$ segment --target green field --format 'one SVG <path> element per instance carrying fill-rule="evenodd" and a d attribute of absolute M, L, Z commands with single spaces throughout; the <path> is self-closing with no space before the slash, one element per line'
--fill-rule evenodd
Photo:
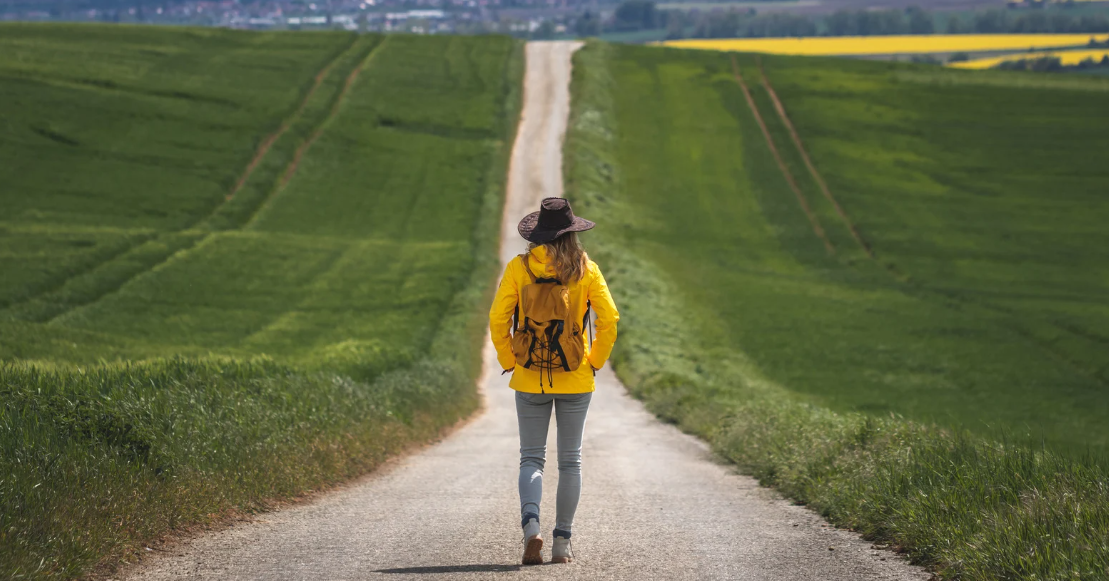
<path fill-rule="evenodd" d="M 911 416 L 1030 436 L 1056 449 L 1103 454 L 1109 450 L 1109 232 L 1109 197 L 1104 196 L 1109 173 L 1103 152 L 1109 147 L 1109 119 L 1102 113 L 1099 94 L 1051 87 L 1012 89 L 1001 86 L 947 85 L 941 77 L 901 76 L 856 95 L 838 88 L 862 87 L 874 77 L 870 69 L 845 66 L 824 76 L 813 64 L 768 60 L 768 74 L 830 186 L 877 254 L 878 262 L 908 286 L 921 304 L 943 304 L 943 313 L 928 317 L 929 328 L 920 329 L 928 369 L 896 383 L 919 378 L 920 384 L 894 391 L 879 382 L 852 379 L 854 390 L 835 403 L 860 409 L 868 401 Z M 821 389 L 811 380 L 799 388 L 816 394 Z M 1105 83 L 1091 82 L 1089 88 L 1105 90 Z"/>
<path fill-rule="evenodd" d="M 625 314 L 616 365 L 625 382 L 658 413 L 709 439 L 721 453 L 839 523 L 900 547 L 947 578 L 1095 578 L 1109 574 L 1109 494 L 1104 487 L 1109 437 L 1109 199 L 1103 193 L 1109 178 L 1109 119 L 1103 113 L 1105 80 L 937 70 L 919 65 L 763 56 L 761 62 L 816 167 L 845 216 L 825 197 L 773 104 L 755 56 L 710 54 L 593 43 L 577 56 L 572 119 L 567 144 L 567 191 L 583 215 L 605 216 L 605 226 L 589 242 Z M 798 192 L 791 189 L 756 119 L 758 112 Z M 750 90 L 752 109 L 735 74 L 737 70 Z"/>
<path fill-rule="evenodd" d="M 0 529 L 0 575 L 73 576 L 98 565 L 109 567 L 143 541 L 232 510 L 252 510 L 362 472 L 414 441 L 426 440 L 475 408 L 483 307 L 496 267 L 495 248 L 506 164 L 517 117 L 523 53 L 518 42 L 502 37 L 388 37 L 339 33 L 250 33 L 213 29 L 137 28 L 102 26 L 2 25 L 0 31 L 0 183 Z"/>

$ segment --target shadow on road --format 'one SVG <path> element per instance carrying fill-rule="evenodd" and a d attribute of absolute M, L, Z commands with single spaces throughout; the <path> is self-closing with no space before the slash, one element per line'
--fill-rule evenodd
<path fill-rule="evenodd" d="M 399 574 L 435 574 L 456 573 L 479 572 L 506 572 L 517 571 L 521 569 L 522 565 L 488 564 L 472 564 L 470 565 L 438 566 L 415 567 L 384 569 L 375 571 L 376 573 Z"/>

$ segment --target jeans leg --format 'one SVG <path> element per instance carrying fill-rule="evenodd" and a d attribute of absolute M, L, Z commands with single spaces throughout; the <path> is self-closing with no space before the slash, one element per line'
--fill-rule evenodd
<path fill-rule="evenodd" d="M 560 396 L 555 403 L 555 412 L 557 427 L 558 459 L 559 478 L 556 505 L 556 529 L 570 533 L 580 497 L 582 480 L 581 473 L 581 455 L 584 427 L 592 393 L 583 393 L 574 395 Z"/>
<path fill-rule="evenodd" d="M 516 401 L 520 438 L 520 449 L 521 459 L 518 485 L 521 505 L 521 516 L 528 513 L 539 514 L 542 491 L 542 480 L 545 461 L 545 449 L 552 408 L 553 396 L 516 392 Z"/>

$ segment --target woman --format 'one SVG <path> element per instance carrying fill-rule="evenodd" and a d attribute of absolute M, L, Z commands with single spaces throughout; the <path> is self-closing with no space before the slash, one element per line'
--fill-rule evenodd
<path fill-rule="evenodd" d="M 560 197 L 543 199 L 540 210 L 524 217 L 517 230 L 529 242 L 527 254 L 508 262 L 490 312 L 491 335 L 503 373 L 513 373 L 509 384 L 515 391 L 521 446 L 519 486 L 524 544 L 523 564 L 543 563 L 539 516 L 547 434 L 552 408 L 556 417 L 559 471 L 552 562 L 567 563 L 571 561 L 570 546 L 571 530 L 581 491 L 581 450 L 584 425 L 594 386 L 594 374 L 607 360 L 615 342 L 619 316 L 599 267 L 590 260 L 578 241 L 576 233 L 594 228 L 594 223 L 575 216 L 568 202 Z M 513 325 L 514 318 L 520 321 L 531 320 L 521 315 L 521 294 L 526 286 L 546 283 L 566 286 L 566 293 L 555 287 L 561 301 L 568 298 L 564 324 L 570 329 L 561 340 L 566 352 L 558 358 L 557 369 L 532 364 L 528 340 L 512 341 L 513 335 L 530 332 L 524 324 Z M 596 314 L 596 340 L 587 342 L 583 324 L 590 306 Z M 578 367 L 570 369 L 568 363 L 577 359 L 576 353 L 582 354 Z M 567 341 L 581 341 L 580 349 Z"/>

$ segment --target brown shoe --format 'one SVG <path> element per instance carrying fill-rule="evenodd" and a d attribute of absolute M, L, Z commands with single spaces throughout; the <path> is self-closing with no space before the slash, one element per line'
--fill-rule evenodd
<path fill-rule="evenodd" d="M 553 542 L 551 563 L 572 563 L 572 551 L 569 538 L 564 538 L 556 535 Z"/>
<path fill-rule="evenodd" d="M 543 541 L 539 534 L 525 539 L 525 547 L 522 559 L 522 565 L 538 565 L 543 564 L 543 558 L 542 553 Z"/>

